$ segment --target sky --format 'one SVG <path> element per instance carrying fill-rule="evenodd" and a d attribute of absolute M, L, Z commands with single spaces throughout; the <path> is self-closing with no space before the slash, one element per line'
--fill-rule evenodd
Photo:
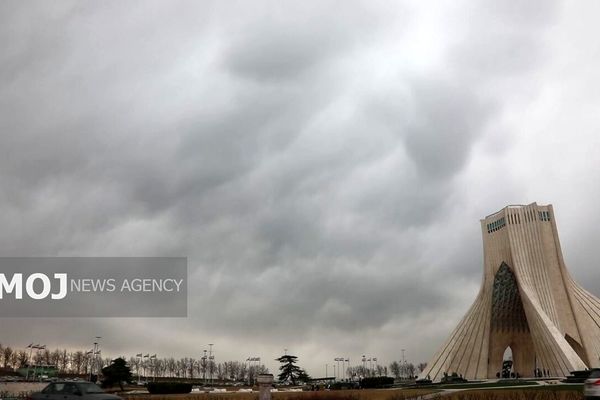
<path fill-rule="evenodd" d="M 0 321 L 0 343 L 19 347 L 41 341 L 50 347 L 89 348 L 94 336 L 102 336 L 103 354 L 157 353 L 159 357 L 199 356 L 213 342 L 217 362 L 259 356 L 272 371 L 286 348 L 312 376 L 323 375 L 340 355 L 357 364 L 363 354 L 387 364 L 402 357 L 416 364 L 429 360 L 475 299 L 483 273 L 480 219 L 510 204 L 553 204 L 566 263 L 577 282 L 600 296 L 600 270 L 597 266 L 600 217 L 600 48 L 597 1 L 226 1 L 61 1 L 1 1 L 0 5 L 0 256 L 186 256 L 189 264 L 189 318 L 143 319 L 7 319 Z"/>

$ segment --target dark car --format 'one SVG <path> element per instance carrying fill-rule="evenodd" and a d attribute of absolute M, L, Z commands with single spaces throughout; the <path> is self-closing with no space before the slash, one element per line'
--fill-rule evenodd
<path fill-rule="evenodd" d="M 118 396 L 106 393 L 98 386 L 91 382 L 80 381 L 76 382 L 62 381 L 59 381 L 48 384 L 41 392 L 33 393 L 29 398 L 32 400 L 122 400 L 122 398 Z"/>

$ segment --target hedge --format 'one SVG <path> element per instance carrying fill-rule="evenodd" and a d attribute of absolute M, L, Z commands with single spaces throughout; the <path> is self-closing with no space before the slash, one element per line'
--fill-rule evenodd
<path fill-rule="evenodd" d="M 390 387 L 394 382 L 394 378 L 382 376 L 380 377 L 371 377 L 365 378 L 361 380 L 360 385 L 363 388 L 373 388 Z"/>
<path fill-rule="evenodd" d="M 148 382 L 147 388 L 150 394 L 183 394 L 190 393 L 192 389 L 192 384 L 188 383 L 172 382 Z"/>

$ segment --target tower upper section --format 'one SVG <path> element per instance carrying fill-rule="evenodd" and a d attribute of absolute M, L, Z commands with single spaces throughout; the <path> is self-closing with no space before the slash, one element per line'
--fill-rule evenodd
<path fill-rule="evenodd" d="M 535 202 L 528 205 L 509 205 L 497 212 L 487 216 L 481 221 L 485 226 L 487 233 L 490 234 L 497 232 L 508 225 L 516 225 L 537 222 L 549 222 L 553 221 L 553 215 L 552 205 L 539 205 Z"/>
<path fill-rule="evenodd" d="M 552 205 L 540 205 L 532 203 L 528 205 L 510 205 L 481 220 L 481 225 L 484 249 L 484 285 L 490 287 L 496 274 L 502 263 L 508 264 L 514 272 L 518 281 L 530 289 L 531 299 L 538 304 L 557 327 L 563 332 L 575 337 L 579 337 L 569 305 L 567 286 L 569 278 L 564 262 Z"/>
<path fill-rule="evenodd" d="M 510 205 L 493 214 L 489 215 L 481 220 L 481 226 L 483 239 L 486 273 L 495 274 L 502 262 L 506 262 L 513 269 L 525 264 L 536 269 L 555 269 L 558 273 L 564 264 L 552 205 L 539 205 L 535 202 L 528 205 Z"/>

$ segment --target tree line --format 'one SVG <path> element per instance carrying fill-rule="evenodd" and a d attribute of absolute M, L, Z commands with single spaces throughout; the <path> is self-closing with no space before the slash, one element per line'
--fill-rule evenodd
<path fill-rule="evenodd" d="M 198 359 L 190 357 L 176 358 L 172 357 L 164 358 L 136 357 L 129 357 L 128 364 L 135 377 L 176 377 L 190 379 L 202 378 L 207 379 L 240 381 L 253 380 L 257 374 L 268 373 L 268 369 L 263 365 L 250 365 L 246 362 L 234 361 L 228 361 L 216 363 L 214 360 Z M 36 350 L 26 349 L 16 349 L 0 344 L 0 365 L 5 369 L 13 370 L 31 365 L 54 365 L 60 374 L 68 374 L 85 375 L 91 372 L 96 372 L 111 364 L 113 357 L 101 357 L 93 358 L 89 351 L 78 350 L 73 352 L 65 349 L 57 349 L 53 350 L 47 349 Z"/>
<path fill-rule="evenodd" d="M 419 363 L 416 367 L 413 363 L 398 361 L 393 361 L 389 367 L 391 373 L 395 379 L 401 378 L 408 379 L 413 378 L 420 373 L 426 368 L 427 364 L 425 363 Z"/>
<path fill-rule="evenodd" d="M 176 359 L 174 357 L 166 358 L 159 358 L 151 360 L 137 357 L 130 357 L 128 363 L 134 376 L 157 377 L 175 377 L 189 379 L 212 379 L 222 381 L 230 380 L 231 381 L 253 381 L 258 374 L 265 374 L 269 372 L 265 365 L 249 365 L 245 362 L 235 361 L 215 362 L 212 360 L 206 360 L 187 357 Z"/>

